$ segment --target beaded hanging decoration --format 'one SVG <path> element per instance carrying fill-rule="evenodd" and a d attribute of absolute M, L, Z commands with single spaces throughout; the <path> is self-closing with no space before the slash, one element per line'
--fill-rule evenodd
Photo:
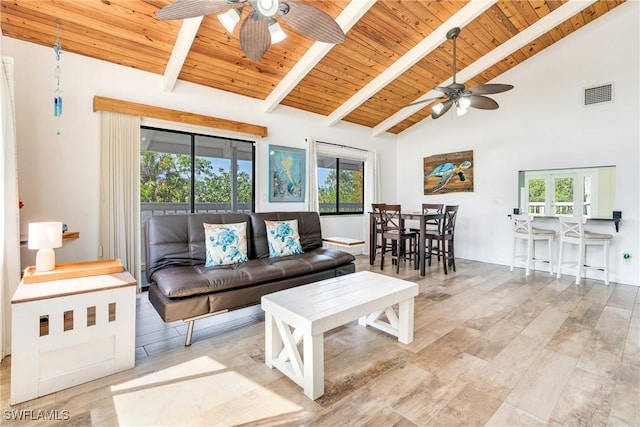
<path fill-rule="evenodd" d="M 62 104 L 62 91 L 60 88 L 60 80 L 61 74 L 60 61 L 60 57 L 63 52 L 62 51 L 60 43 L 60 33 L 59 22 L 57 19 L 56 24 L 57 32 L 56 41 L 53 47 L 56 58 L 56 66 L 54 70 L 54 77 L 57 82 L 56 89 L 54 92 L 54 117 L 58 117 L 62 116 L 63 109 Z"/>

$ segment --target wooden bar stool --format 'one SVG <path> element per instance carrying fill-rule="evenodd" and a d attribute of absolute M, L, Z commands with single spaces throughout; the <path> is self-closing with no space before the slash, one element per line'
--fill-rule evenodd
<path fill-rule="evenodd" d="M 555 230 L 536 228 L 532 226 L 533 220 L 533 215 L 521 214 L 523 215 L 512 215 L 512 260 L 510 270 L 514 271 L 514 265 L 517 260 L 523 259 L 525 264 L 526 271 L 525 275 L 528 276 L 531 270 L 535 270 L 535 262 L 549 262 L 549 275 L 553 275 L 553 259 L 552 254 L 553 242 L 555 234 Z M 535 241 L 547 241 L 548 245 L 548 258 L 535 257 Z M 525 240 L 527 249 L 526 253 L 518 255 L 517 250 L 518 240 Z"/>
<path fill-rule="evenodd" d="M 384 260 L 386 252 L 390 249 L 391 251 L 392 263 L 396 264 L 396 273 L 399 273 L 399 261 L 408 257 L 413 257 L 414 262 L 417 262 L 417 257 L 415 251 L 417 247 L 416 242 L 417 237 L 416 233 L 405 230 L 402 223 L 401 214 L 401 205 L 393 205 L 387 204 L 380 206 L 373 206 L 376 213 L 379 219 L 379 223 L 382 229 L 381 270 L 384 268 Z"/>
<path fill-rule="evenodd" d="M 427 253 L 425 257 L 429 259 L 429 265 L 431 265 L 431 257 L 436 254 L 438 262 L 442 256 L 444 273 L 448 275 L 448 265 L 456 272 L 454 244 L 455 236 L 455 227 L 458 209 L 458 205 L 448 205 L 445 206 L 439 230 L 426 230 L 426 241 L 428 242 Z M 436 242 L 436 247 L 432 246 L 434 241 Z"/>
<path fill-rule="evenodd" d="M 378 249 L 382 248 L 381 240 L 382 232 L 382 228 L 380 223 L 380 219 L 378 211 L 386 205 L 385 203 L 379 203 L 375 204 L 372 204 L 372 212 L 374 213 L 375 229 L 375 234 L 369 238 L 374 239 L 375 242 L 371 245 L 373 249 L 373 253 L 370 256 L 370 265 L 374 265 Z"/>
<path fill-rule="evenodd" d="M 425 234 L 438 234 L 440 231 L 444 204 L 438 204 L 422 203 L 422 214 L 426 216 L 432 216 L 425 220 Z M 432 241 L 427 239 L 427 246 L 425 249 L 425 258 L 430 260 L 431 254 Z M 438 239 L 436 246 L 436 250 L 438 254 L 438 262 L 439 260 L 440 242 Z M 410 228 L 410 231 L 418 233 L 421 231 L 417 228 Z M 419 269 L 418 263 L 415 264 L 415 269 Z"/>
<path fill-rule="evenodd" d="M 561 272 L 563 268 L 568 268 L 576 272 L 576 284 L 580 284 L 581 278 L 585 277 L 585 271 L 589 269 L 604 271 L 604 284 L 609 285 L 608 275 L 609 271 L 608 263 L 610 242 L 613 236 L 609 234 L 592 233 L 583 229 L 586 222 L 586 217 L 560 217 L 560 239 L 559 256 L 557 278 L 561 278 Z M 603 265 L 599 266 L 594 266 L 586 265 L 586 251 L 588 246 L 603 246 Z M 578 246 L 578 261 L 563 261 L 563 254 L 564 244 L 572 244 Z"/>

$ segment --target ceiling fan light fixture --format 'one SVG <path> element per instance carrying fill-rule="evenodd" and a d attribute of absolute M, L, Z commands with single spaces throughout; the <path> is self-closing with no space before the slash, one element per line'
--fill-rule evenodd
<path fill-rule="evenodd" d="M 317 42 L 339 44 L 345 42 L 345 35 L 339 23 L 331 16 L 321 8 L 314 6 L 312 1 L 288 0 L 175 0 L 156 12 L 156 18 L 162 20 L 185 19 L 213 14 L 217 14 L 221 23 L 228 32 L 232 33 L 237 24 L 241 22 L 238 34 L 241 48 L 248 60 L 257 61 L 263 57 L 271 44 L 283 40 L 286 35 L 275 18 L 275 14 L 293 30 Z M 243 6 L 248 6 L 249 13 L 243 18 Z"/>
<path fill-rule="evenodd" d="M 432 108 L 432 111 L 436 113 L 436 114 L 440 114 L 442 111 L 444 107 L 443 103 L 437 103 L 439 104 L 435 104 Z"/>
<path fill-rule="evenodd" d="M 471 104 L 471 100 L 467 97 L 461 97 L 458 101 L 458 103 L 459 107 L 463 108 L 466 110 Z"/>
<path fill-rule="evenodd" d="M 271 36 L 271 43 L 274 44 L 286 39 L 287 35 L 286 34 L 282 29 L 278 22 L 271 18 L 270 23 L 268 28 Z"/>
<path fill-rule="evenodd" d="M 224 13 L 217 16 L 219 20 L 228 33 L 233 33 L 233 30 L 240 20 L 241 14 L 241 8 L 233 8 Z"/>
<path fill-rule="evenodd" d="M 258 12 L 264 16 L 268 17 L 272 17 L 278 12 L 279 8 L 279 2 L 276 0 L 255 0 L 255 3 L 252 3 L 252 5 Z"/>
<path fill-rule="evenodd" d="M 467 108 L 470 104 L 469 100 L 465 98 L 462 98 L 455 100 L 456 111 L 458 116 L 461 116 L 467 113 Z M 462 101 L 466 99 L 467 100 L 469 105 L 464 106 L 467 103 Z"/>

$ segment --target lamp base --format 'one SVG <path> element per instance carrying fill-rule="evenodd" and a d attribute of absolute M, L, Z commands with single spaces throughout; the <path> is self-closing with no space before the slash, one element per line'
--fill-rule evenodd
<path fill-rule="evenodd" d="M 39 249 L 36 255 L 36 272 L 42 272 L 53 271 L 55 268 L 55 254 L 54 250 L 49 248 L 50 249 Z"/>

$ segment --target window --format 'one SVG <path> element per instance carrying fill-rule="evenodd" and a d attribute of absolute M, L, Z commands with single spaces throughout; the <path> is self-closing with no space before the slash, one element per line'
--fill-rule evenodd
<path fill-rule="evenodd" d="M 364 214 L 364 162 L 362 161 L 322 155 L 317 155 L 317 162 L 319 211 L 321 215 L 360 214 Z"/>
<path fill-rule="evenodd" d="M 606 174 L 588 169 L 582 169 L 571 172 L 546 173 L 538 172 L 525 173 L 525 190 L 527 207 L 526 211 L 531 214 L 552 216 L 557 215 L 574 215 L 592 217 L 596 216 L 608 217 L 611 207 L 604 198 L 598 198 L 594 190 L 600 183 L 604 185 L 610 180 Z M 599 207 L 600 212 L 593 209 Z"/>
<path fill-rule="evenodd" d="M 595 218 L 609 218 L 615 207 L 615 195 L 616 191 L 615 166 L 602 166 L 596 167 L 519 171 L 519 198 L 522 211 L 535 215 L 549 216 L 566 215 L 574 215 Z"/>
<path fill-rule="evenodd" d="M 140 199 L 142 220 L 152 214 L 158 214 L 182 212 L 252 212 L 254 208 L 254 151 L 253 142 L 145 127 L 141 128 Z"/>

